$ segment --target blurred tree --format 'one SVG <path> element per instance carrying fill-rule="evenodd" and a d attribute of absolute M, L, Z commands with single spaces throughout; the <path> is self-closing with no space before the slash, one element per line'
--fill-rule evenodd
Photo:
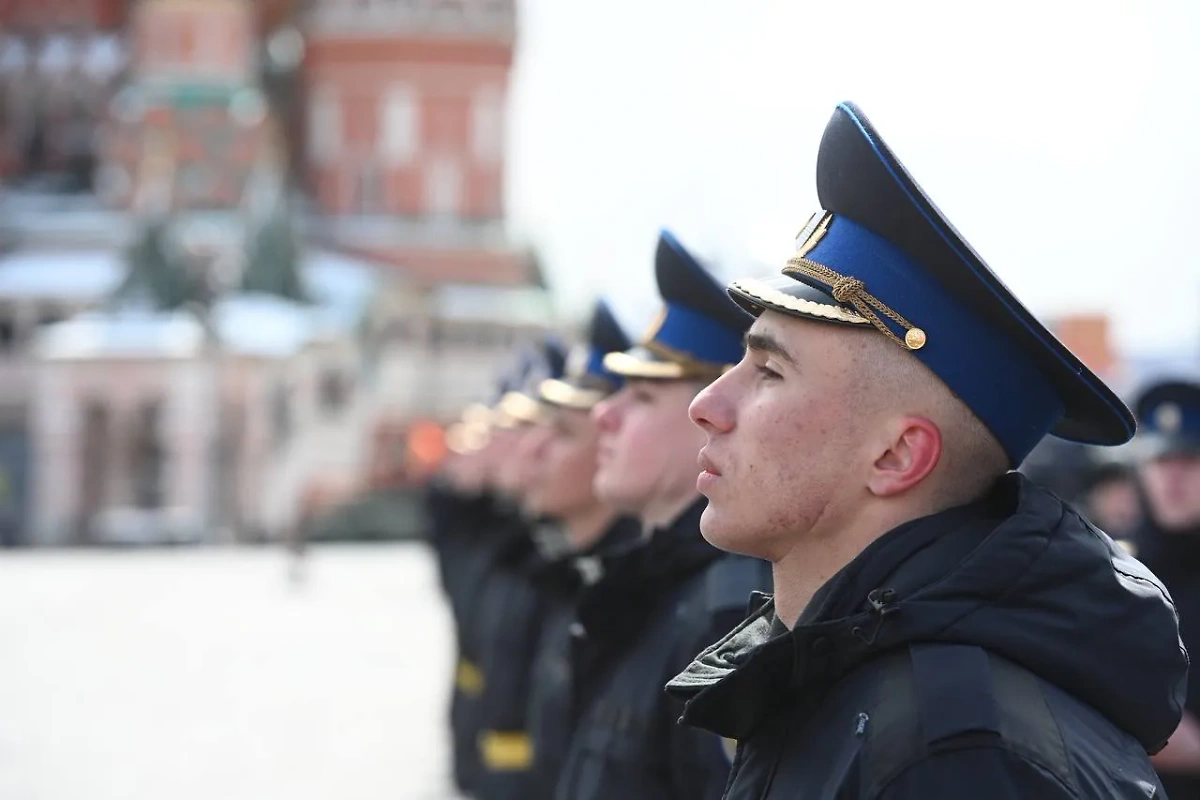
<path fill-rule="evenodd" d="M 287 203 L 282 199 L 276 205 L 274 211 L 248 237 L 245 269 L 242 274 L 240 289 L 246 292 L 261 292 L 275 295 L 298 302 L 305 302 L 306 298 L 299 270 L 300 264 L 300 246 L 294 231 Z"/>
<path fill-rule="evenodd" d="M 138 233 L 126 254 L 128 270 L 123 281 L 114 294 L 113 299 L 115 303 L 146 302 L 159 309 L 179 309 L 194 300 L 195 289 L 184 265 L 182 255 L 171 240 L 169 217 L 156 216 L 144 220 Z"/>

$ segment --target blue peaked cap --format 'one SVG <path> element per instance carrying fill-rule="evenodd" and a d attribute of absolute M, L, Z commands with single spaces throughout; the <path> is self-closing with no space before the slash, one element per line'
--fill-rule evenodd
<path fill-rule="evenodd" d="M 1135 403 L 1135 407 L 1140 429 L 1139 435 L 1152 445 L 1148 454 L 1154 457 L 1182 454 L 1200 454 L 1200 383 L 1181 380 L 1170 380 L 1157 383 L 1147 388 Z"/>
<path fill-rule="evenodd" d="M 504 396 L 512 393 L 533 394 L 542 380 L 549 378 L 559 378 L 563 375 L 566 363 L 567 351 L 561 338 L 553 334 L 546 334 L 541 337 L 520 346 L 512 363 L 500 373 L 495 383 L 491 405 L 495 406 Z"/>
<path fill-rule="evenodd" d="M 655 259 L 656 280 L 663 306 L 657 319 L 634 348 L 611 353 L 604 359 L 604 366 L 613 372 L 632 378 L 654 379 L 713 378 L 742 358 L 744 334 L 753 321 L 752 317 L 729 303 L 725 290 L 695 256 L 690 253 L 670 231 L 660 232 Z"/>
<path fill-rule="evenodd" d="M 574 375 L 568 369 L 568 377 L 587 378 L 608 383 L 616 387 L 623 385 L 623 377 L 606 369 L 603 363 L 604 357 L 609 352 L 623 351 L 631 346 L 631 340 L 620 324 L 607 301 L 601 298 L 596 303 L 588 329 L 587 340 L 584 346 L 586 357 L 582 367 L 577 369 Z"/>
<path fill-rule="evenodd" d="M 1023 306 L 936 208 L 857 107 L 845 102 L 837 107 L 821 141 L 817 162 L 817 188 L 822 210 L 811 218 L 797 239 L 798 250 L 778 278 L 736 281 L 729 287 L 730 297 L 751 314 L 769 310 L 811 320 L 854 327 L 883 334 L 924 363 L 975 413 L 1004 448 L 1015 467 L 1046 434 L 1088 444 L 1119 445 L 1134 435 L 1134 417 L 1118 397 Z"/>
<path fill-rule="evenodd" d="M 539 396 L 542 401 L 552 405 L 587 410 L 623 385 L 623 377 L 607 369 L 603 364 L 606 353 L 625 350 L 632 344 L 606 300 L 598 299 L 589 322 L 585 341 L 576 346 L 568 356 L 565 375 L 560 379 L 544 380 L 539 389 Z"/>
<path fill-rule="evenodd" d="M 538 422 L 541 416 L 541 408 L 537 398 L 538 388 L 545 380 L 562 378 L 566 360 L 566 349 L 561 339 L 554 334 L 547 334 L 536 341 L 522 348 L 513 367 L 501 377 L 497 387 L 498 398 L 492 405 L 499 414 L 497 421 L 503 426 L 508 427 L 517 422 Z"/>

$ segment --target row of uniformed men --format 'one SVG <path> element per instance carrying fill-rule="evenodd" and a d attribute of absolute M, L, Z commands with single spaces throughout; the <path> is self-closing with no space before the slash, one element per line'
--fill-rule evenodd
<path fill-rule="evenodd" d="M 1014 471 L 1047 434 L 1094 445 L 1120 445 L 1134 437 L 1135 417 L 1125 404 L 1022 305 L 929 200 L 859 108 L 842 103 L 827 126 L 817 158 L 818 212 L 804 228 L 781 277 L 734 281 L 725 292 L 669 233 L 659 241 L 655 269 L 665 313 L 638 345 L 631 346 L 602 305 L 597 309 L 586 351 L 565 369 L 561 348 L 546 344 L 525 360 L 491 406 L 473 411 L 455 433 L 462 447 L 429 497 L 444 582 L 454 610 L 460 656 L 452 712 L 457 784 L 474 797 L 571 800 L 726 800 L 1162 797 L 1150 753 L 1164 772 L 1200 773 L 1200 738 L 1184 647 L 1194 615 L 1173 603 L 1161 580 L 1062 500 Z M 1173 445 L 1153 455 L 1163 494 L 1175 494 L 1177 518 L 1165 572 L 1194 549 L 1200 469 L 1200 391 L 1176 385 L 1150 394 L 1139 409 L 1145 427 Z M 744 610 L 747 595 L 770 584 L 773 593 Z"/>
<path fill-rule="evenodd" d="M 567 354 L 557 340 L 548 339 L 525 351 L 490 406 L 473 406 L 450 434 L 455 455 L 429 497 L 443 579 L 454 612 L 459 651 L 453 699 L 454 773 L 460 789 L 482 799 L 719 797 L 726 782 L 732 747 L 711 733 L 675 725 L 680 712 L 662 688 L 704 648 L 742 621 L 751 591 L 770 589 L 770 571 L 767 562 L 722 553 L 702 539 L 698 523 L 705 501 L 696 489 L 697 462 L 704 435 L 688 418 L 688 406 L 699 390 L 742 356 L 742 336 L 752 320 L 729 302 L 724 290 L 674 236 L 661 234 L 654 265 L 665 312 L 636 348 L 604 301 L 597 302 L 585 342 Z"/>

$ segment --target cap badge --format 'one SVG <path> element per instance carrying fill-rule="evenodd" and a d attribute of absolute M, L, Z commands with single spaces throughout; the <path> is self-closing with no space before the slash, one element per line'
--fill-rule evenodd
<path fill-rule="evenodd" d="M 905 318 L 868 292 L 864 282 L 852 276 L 845 275 L 806 257 L 825 235 L 834 217 L 830 212 L 824 212 L 819 215 L 815 213 L 796 238 L 799 244 L 796 254 L 787 262 L 782 274 L 794 277 L 814 279 L 829 286 L 829 292 L 838 303 L 852 308 L 887 337 L 908 350 L 919 350 L 925 346 L 928 339 L 924 330 L 909 323 Z M 879 315 L 889 319 L 906 331 L 901 339 Z"/>
<path fill-rule="evenodd" d="M 1178 432 L 1182 425 L 1182 412 L 1179 406 L 1174 403 L 1163 403 L 1155 412 L 1154 417 L 1157 428 L 1163 433 L 1172 434 Z"/>
<path fill-rule="evenodd" d="M 802 258 L 812 251 L 825 235 L 833 216 L 830 212 L 822 211 L 812 215 L 796 237 L 796 250 L 795 257 Z"/>

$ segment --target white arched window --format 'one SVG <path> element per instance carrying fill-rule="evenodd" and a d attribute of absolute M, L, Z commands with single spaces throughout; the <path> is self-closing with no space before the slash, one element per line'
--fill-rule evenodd
<path fill-rule="evenodd" d="M 457 159 L 449 156 L 439 156 L 430 160 L 425 178 L 425 210 L 427 214 L 439 217 L 458 217 L 461 213 L 463 190 L 463 176 L 461 166 Z"/>
<path fill-rule="evenodd" d="M 381 98 L 381 117 L 379 151 L 386 165 L 399 166 L 410 164 L 417 155 L 420 146 L 419 125 L 419 99 L 415 89 L 406 84 L 398 83 L 389 86 Z"/>
<path fill-rule="evenodd" d="M 314 92 L 309 112 L 309 141 L 310 157 L 319 164 L 332 164 L 338 159 L 342 146 L 342 107 L 335 92 L 330 87 L 323 87 Z"/>
<path fill-rule="evenodd" d="M 483 87 L 475 92 L 472 103 L 472 122 L 471 126 L 472 150 L 476 159 L 482 163 L 489 164 L 497 163 L 502 159 L 505 143 L 505 98 L 503 92 L 494 87 Z"/>

